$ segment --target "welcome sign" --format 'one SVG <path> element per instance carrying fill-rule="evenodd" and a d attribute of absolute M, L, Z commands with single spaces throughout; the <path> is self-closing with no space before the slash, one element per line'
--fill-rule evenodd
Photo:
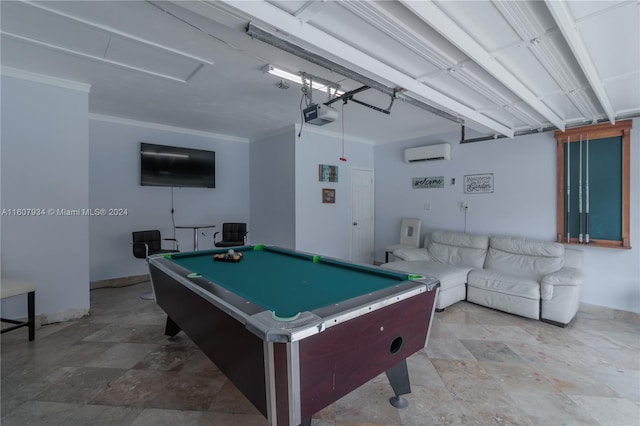
<path fill-rule="evenodd" d="M 486 174 L 464 175 L 464 193 L 467 194 L 490 193 L 494 193 L 494 178 L 493 173 L 486 173 Z"/>
<path fill-rule="evenodd" d="M 412 185 L 413 189 L 438 188 L 444 188 L 444 176 L 438 176 L 436 177 L 414 177 Z"/>

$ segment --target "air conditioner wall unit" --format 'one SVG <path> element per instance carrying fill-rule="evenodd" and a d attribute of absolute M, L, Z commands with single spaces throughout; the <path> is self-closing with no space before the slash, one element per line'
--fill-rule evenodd
<path fill-rule="evenodd" d="M 451 160 L 451 149 L 450 144 L 446 143 L 438 144 L 405 149 L 404 154 L 405 162 L 409 163 L 440 160 Z"/>

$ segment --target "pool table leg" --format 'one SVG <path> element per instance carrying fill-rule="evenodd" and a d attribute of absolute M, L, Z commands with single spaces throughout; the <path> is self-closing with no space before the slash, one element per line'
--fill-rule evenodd
<path fill-rule="evenodd" d="M 389 401 L 395 408 L 404 408 L 408 406 L 408 401 L 400 395 L 411 393 L 411 389 L 409 379 L 406 359 L 403 360 L 387 370 L 385 372 L 394 392 L 395 396 L 390 398 Z"/>
<path fill-rule="evenodd" d="M 172 317 L 167 316 L 167 319 L 165 329 L 165 335 L 172 337 L 176 336 L 181 330 L 181 328 L 170 318 Z"/>

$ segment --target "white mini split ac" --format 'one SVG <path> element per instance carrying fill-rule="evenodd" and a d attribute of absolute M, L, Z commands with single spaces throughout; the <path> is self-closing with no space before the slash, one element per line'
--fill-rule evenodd
<path fill-rule="evenodd" d="M 409 163 L 418 162 L 440 160 L 450 160 L 451 156 L 451 149 L 449 143 L 431 145 L 413 148 L 405 149 L 404 154 L 405 162 Z"/>

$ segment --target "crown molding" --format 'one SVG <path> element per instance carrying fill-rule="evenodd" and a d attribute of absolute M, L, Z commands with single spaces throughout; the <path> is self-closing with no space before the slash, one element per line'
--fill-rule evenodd
<path fill-rule="evenodd" d="M 0 71 L 1 75 L 20 79 L 58 87 L 89 93 L 91 88 L 90 84 L 83 83 L 59 78 L 11 67 L 1 66 Z"/>
<path fill-rule="evenodd" d="M 302 127 L 302 134 L 307 133 L 319 134 L 320 135 L 342 139 L 342 133 L 339 132 L 322 129 L 317 126 L 306 124 Z M 344 136 L 345 140 L 350 140 L 348 141 L 359 143 L 371 145 L 375 145 L 376 141 L 364 138 L 356 137 L 345 134 Z M 300 130 L 300 124 L 296 123 L 294 127 L 296 134 L 296 138 Z"/>
<path fill-rule="evenodd" d="M 248 143 L 249 139 L 245 138 L 221 134 L 174 126 L 142 121 L 119 117 L 93 113 L 89 113 L 89 119 L 117 124 L 121 124 L 172 132 L 217 139 L 234 142 Z"/>

